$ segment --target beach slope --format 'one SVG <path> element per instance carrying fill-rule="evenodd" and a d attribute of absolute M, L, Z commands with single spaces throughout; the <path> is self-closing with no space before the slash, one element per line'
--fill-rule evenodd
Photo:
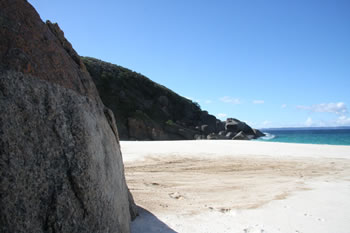
<path fill-rule="evenodd" d="M 347 233 L 350 228 L 350 158 L 350 146 L 339 146 L 275 143 L 254 141 L 216 141 L 191 141 L 121 142 L 127 182 L 140 209 L 140 216 L 132 224 L 132 232 L 231 232 L 254 233 L 290 232 Z"/>

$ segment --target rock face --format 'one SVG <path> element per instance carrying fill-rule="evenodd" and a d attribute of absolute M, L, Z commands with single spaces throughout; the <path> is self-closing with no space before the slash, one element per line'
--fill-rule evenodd
<path fill-rule="evenodd" d="M 246 134 L 249 135 L 255 135 L 255 131 L 249 126 L 245 123 L 233 118 L 228 118 L 226 121 L 225 128 L 227 132 L 239 133 L 241 131 Z"/>
<path fill-rule="evenodd" d="M 43 23 L 33 8 L 24 0 L 0 0 L 0 176 L 0 232 L 129 232 L 130 212 L 135 217 L 135 205 L 126 185 L 118 135 L 113 113 L 102 104 L 92 80 L 80 58 L 66 39 L 57 24 Z"/>
<path fill-rule="evenodd" d="M 96 59 L 87 57 L 82 57 L 83 61 L 92 77 L 99 91 L 103 103 L 113 111 L 116 116 L 120 137 L 123 140 L 177 140 L 200 139 L 231 139 L 242 130 L 248 138 L 256 138 L 258 137 L 254 130 L 245 123 L 232 118 L 232 121 L 223 122 L 207 112 L 200 109 L 199 105 L 154 82 L 142 75 L 131 71 L 125 68 Z"/>
<path fill-rule="evenodd" d="M 235 135 L 232 139 L 235 140 L 249 140 L 249 137 L 246 135 L 245 134 L 243 131 L 241 131 Z"/>

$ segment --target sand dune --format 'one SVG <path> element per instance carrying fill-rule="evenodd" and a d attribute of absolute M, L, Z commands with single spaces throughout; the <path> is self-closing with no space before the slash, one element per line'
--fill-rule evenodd
<path fill-rule="evenodd" d="M 349 216 L 350 201 L 347 197 L 350 192 L 350 147 L 342 146 L 308 145 L 258 142 L 254 141 L 178 141 L 174 142 L 121 142 L 125 166 L 126 178 L 137 204 L 144 208 L 141 212 L 141 216 L 132 225 L 133 232 L 263 232 L 349 232 L 350 226 Z M 150 229 L 145 228 L 144 222 L 152 223 Z"/>

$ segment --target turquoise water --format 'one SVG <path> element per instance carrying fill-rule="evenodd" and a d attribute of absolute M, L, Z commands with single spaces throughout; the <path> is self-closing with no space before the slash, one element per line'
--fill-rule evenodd
<path fill-rule="evenodd" d="M 350 145 L 350 129 L 290 129 L 285 129 L 281 130 L 275 129 L 271 130 L 265 129 L 267 130 L 262 130 L 267 136 L 257 139 L 260 141 L 282 142 L 291 143 L 297 143 L 318 144 L 341 145 Z"/>

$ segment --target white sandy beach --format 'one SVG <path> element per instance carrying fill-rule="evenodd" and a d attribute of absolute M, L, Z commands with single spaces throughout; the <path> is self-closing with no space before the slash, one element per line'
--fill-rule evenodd
<path fill-rule="evenodd" d="M 250 141 L 237 141 L 201 140 L 193 141 L 121 142 L 127 182 L 136 202 L 140 207 L 140 215 L 132 224 L 132 232 L 136 233 L 167 232 L 165 233 L 184 232 L 191 233 L 195 232 L 272 233 L 276 232 L 289 233 L 350 233 L 350 146 L 309 145 Z"/>

